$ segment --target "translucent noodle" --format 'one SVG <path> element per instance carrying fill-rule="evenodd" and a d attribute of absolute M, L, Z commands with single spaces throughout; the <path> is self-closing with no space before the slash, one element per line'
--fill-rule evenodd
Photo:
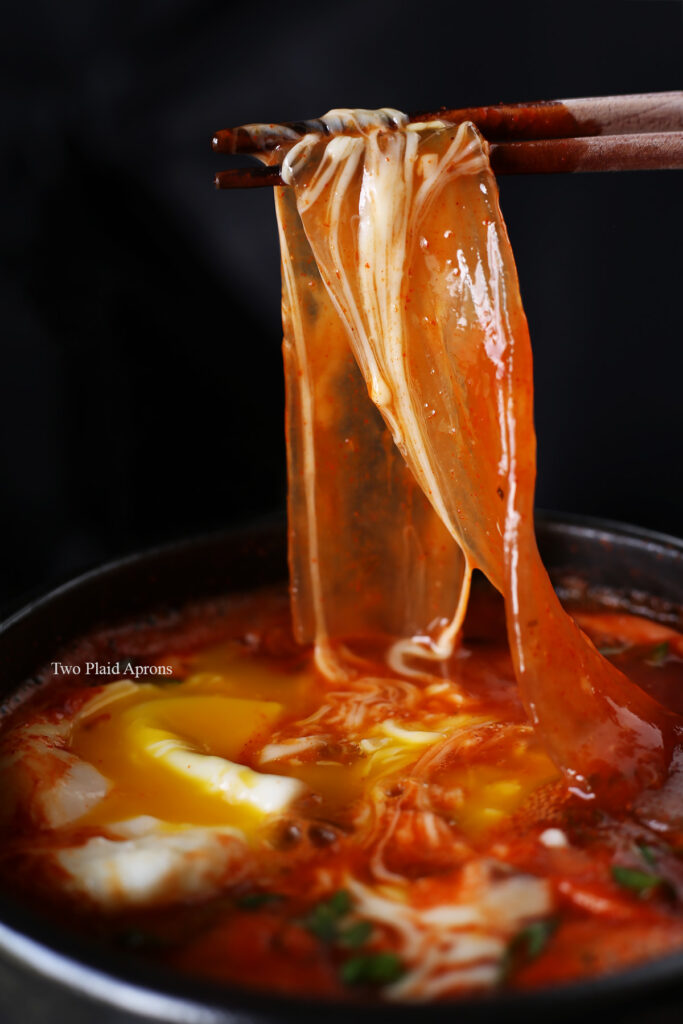
<path fill-rule="evenodd" d="M 484 144 L 473 125 L 448 126 L 438 122 L 385 129 L 380 117 L 375 125 L 350 113 L 344 136 L 307 135 L 288 152 L 282 175 L 293 187 L 300 217 L 323 281 L 346 332 L 369 393 L 412 474 L 465 558 L 464 580 L 478 567 L 505 596 L 510 643 L 522 700 L 547 749 L 577 793 L 591 799 L 598 791 L 617 802 L 664 778 L 670 754 L 672 721 L 660 707 L 603 658 L 560 606 L 538 554 L 533 529 L 535 447 L 531 348 L 512 254 Z M 405 507 L 381 505 L 385 478 L 368 477 L 366 489 L 339 473 L 340 434 L 336 436 L 336 459 L 314 454 L 321 491 L 349 488 L 341 522 L 368 517 L 382 548 L 390 535 L 404 538 Z M 337 516 L 319 506 L 317 536 L 334 534 L 336 567 L 324 606 L 325 614 L 354 590 L 356 551 L 335 525 Z M 430 641 L 400 632 L 389 663 L 400 669 L 405 652 L 445 658 L 452 652 L 463 603 L 454 618 Z M 298 380 L 310 391 L 299 403 L 331 400 L 338 418 L 362 397 L 356 383 L 352 397 L 321 371 Z M 310 317 L 303 329 L 305 350 L 332 372 L 327 346 L 344 349 L 337 327 L 311 329 Z M 293 464 L 303 439 L 290 434 Z M 378 591 L 388 610 L 396 607 L 393 597 Z M 395 551 L 394 567 L 407 557 L 404 546 Z M 354 422 L 363 417 L 359 403 Z"/>
<path fill-rule="evenodd" d="M 296 636 L 302 642 L 315 642 L 318 665 L 330 676 L 346 673 L 345 653 L 357 638 L 435 636 L 465 608 L 468 582 L 462 553 L 423 494 L 395 445 L 380 415 L 369 400 L 366 386 L 349 347 L 346 332 L 324 287 L 302 227 L 292 190 L 280 189 L 276 198 L 282 250 L 283 278 L 284 361 L 286 382 L 289 495 L 289 549 L 292 597 Z"/>

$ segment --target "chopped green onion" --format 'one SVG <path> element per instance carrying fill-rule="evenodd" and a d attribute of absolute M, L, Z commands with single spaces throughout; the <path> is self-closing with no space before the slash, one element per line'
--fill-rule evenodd
<path fill-rule="evenodd" d="M 614 865 L 611 870 L 613 880 L 620 886 L 638 894 L 645 895 L 666 882 L 661 876 L 652 874 L 636 869 Z"/>
<path fill-rule="evenodd" d="M 515 969 L 538 958 L 546 948 L 559 923 L 555 917 L 540 921 L 533 922 L 523 928 L 510 940 L 501 965 L 501 980 L 506 982 Z"/>
<path fill-rule="evenodd" d="M 343 922 L 352 909 L 351 895 L 345 890 L 338 890 L 329 899 L 315 905 L 303 921 L 303 926 L 325 944 L 336 944 L 351 949 L 357 949 L 363 945 L 371 935 L 374 926 L 367 920 L 357 920 L 343 927 Z"/>
<path fill-rule="evenodd" d="M 329 900 L 318 903 L 311 911 L 304 921 L 304 926 L 323 942 L 330 943 L 337 940 L 340 920 L 351 910 L 351 899 L 349 893 L 345 890 L 339 890 L 332 895 Z"/>
<path fill-rule="evenodd" d="M 657 862 L 656 852 L 651 847 L 642 843 L 637 843 L 636 845 L 644 861 L 650 866 L 655 866 Z"/>
<path fill-rule="evenodd" d="M 324 907 L 317 907 L 311 913 L 305 921 L 305 927 L 322 942 L 331 943 L 336 938 L 337 924 L 336 919 L 330 914 L 328 909 Z"/>
<path fill-rule="evenodd" d="M 617 655 L 622 653 L 626 650 L 626 646 L 614 646 L 604 645 L 602 646 L 598 646 L 599 653 L 606 657 Z"/>
<path fill-rule="evenodd" d="M 350 948 L 356 949 L 363 945 L 371 935 L 373 928 L 371 923 L 366 920 L 359 920 L 340 933 L 339 940 L 340 945 Z"/>
<path fill-rule="evenodd" d="M 669 653 L 669 644 L 667 640 L 658 644 L 653 647 L 647 660 L 648 664 L 655 666 L 661 666 L 667 660 Z"/>
<path fill-rule="evenodd" d="M 351 908 L 351 897 L 347 890 L 338 890 L 329 898 L 328 905 L 331 910 L 339 917 L 348 913 Z"/>
<path fill-rule="evenodd" d="M 257 909 L 263 906 L 280 901 L 284 899 L 282 895 L 271 892 L 258 892 L 247 894 L 237 899 L 236 904 L 240 909 L 249 909 L 247 910 Z"/>
<path fill-rule="evenodd" d="M 511 945 L 518 951 L 522 952 L 528 961 L 536 959 L 544 950 L 557 927 L 557 922 L 554 918 L 531 923 L 523 928 L 513 939 Z"/>
<path fill-rule="evenodd" d="M 398 979 L 404 972 L 404 967 L 399 957 L 392 951 L 353 956 L 343 964 L 340 970 L 340 978 L 346 985 L 360 984 L 364 983 L 381 985 L 388 984 Z"/>

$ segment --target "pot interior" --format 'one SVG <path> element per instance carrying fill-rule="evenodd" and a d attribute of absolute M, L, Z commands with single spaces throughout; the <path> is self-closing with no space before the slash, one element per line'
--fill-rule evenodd
<path fill-rule="evenodd" d="M 284 579 L 287 571 L 285 532 L 280 522 L 249 530 L 211 535 L 142 553 L 90 572 L 37 600 L 12 617 L 0 630 L 0 696 L 6 705 L 12 693 L 69 642 L 100 625 L 132 620 L 151 611 L 178 606 L 190 600 L 252 589 Z M 234 1021 L 236 1014 L 250 1020 L 300 1020 L 320 1013 L 346 1020 L 349 1007 L 311 1004 L 242 992 L 170 975 L 104 949 L 86 948 L 77 935 L 55 933 L 53 926 L 4 896 L 0 896 L 0 948 L 15 962 L 11 968 L 0 963 L 0 975 L 7 973 L 9 991 L 32 992 L 49 1007 L 60 1006 L 59 1019 L 90 1020 L 88 999 L 94 997 L 109 1003 L 110 1021 L 131 1020 L 137 1011 L 161 1020 Z M 611 602 L 683 630 L 683 542 L 618 524 L 540 514 L 536 523 L 539 549 L 561 595 L 603 604 Z M 601 1000 L 617 1003 L 629 999 L 634 1021 L 639 1020 L 639 1000 L 651 999 L 654 991 L 683 1001 L 683 955 L 676 955 L 618 974 L 553 990 L 463 1001 L 456 1009 L 469 1020 L 526 1020 L 552 1009 L 554 1017 Z M 439 1004 L 420 1007 L 419 1014 L 446 1019 L 455 1008 Z M 381 1006 L 382 1016 L 415 1018 L 415 1008 Z M 2 1018 L 9 1022 L 20 1019 L 14 1001 Z M 353 1012 L 369 1017 L 378 1010 L 359 1006 Z"/>

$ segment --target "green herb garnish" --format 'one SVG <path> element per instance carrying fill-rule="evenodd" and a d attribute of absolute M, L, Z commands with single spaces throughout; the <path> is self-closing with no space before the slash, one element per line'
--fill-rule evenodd
<path fill-rule="evenodd" d="M 535 922 L 525 927 L 516 937 L 518 948 L 523 950 L 528 960 L 536 959 L 545 949 L 557 926 L 557 922 L 552 918 L 551 920 Z"/>
<path fill-rule="evenodd" d="M 380 952 L 354 956 L 347 960 L 340 969 L 340 978 L 346 985 L 363 984 L 370 984 L 385 985 L 397 980 L 404 972 L 404 967 L 399 957 L 394 952 Z"/>
<path fill-rule="evenodd" d="M 368 920 L 359 920 L 348 922 L 348 916 L 352 909 L 351 895 L 345 890 L 337 890 L 330 898 L 315 905 L 302 922 L 303 926 L 323 943 L 336 945 L 347 949 L 356 950 L 363 946 L 372 934 L 373 926 Z M 352 971 L 356 968 L 348 968 Z"/>
<path fill-rule="evenodd" d="M 647 663 L 653 666 L 661 666 L 667 660 L 669 653 L 669 645 L 668 640 L 657 644 L 653 647 L 647 660 Z"/>
<path fill-rule="evenodd" d="M 351 908 L 351 897 L 347 890 L 337 890 L 330 898 L 327 903 L 332 912 L 339 917 L 343 916 L 349 912 Z"/>
<path fill-rule="evenodd" d="M 285 898 L 282 895 L 271 892 L 257 892 L 244 895 L 236 900 L 236 905 L 241 909 L 253 910 L 269 904 L 279 902 Z"/>
<path fill-rule="evenodd" d="M 655 866 L 657 862 L 657 857 L 655 851 L 648 845 L 641 843 L 637 843 L 636 846 L 644 861 L 650 866 Z"/>
<path fill-rule="evenodd" d="M 503 957 L 501 974 L 503 981 L 507 980 L 516 969 L 538 958 L 544 951 L 557 928 L 559 922 L 555 917 L 541 921 L 533 922 L 522 929 L 512 938 Z"/>
<path fill-rule="evenodd" d="M 639 895 L 646 895 L 662 885 L 665 884 L 665 880 L 660 876 L 649 873 L 636 869 L 616 865 L 611 868 L 612 878 L 618 885 Z"/>
<path fill-rule="evenodd" d="M 373 928 L 372 924 L 366 920 L 359 920 L 340 933 L 338 938 L 339 944 L 348 948 L 356 949 L 363 945 L 369 938 L 372 932 Z"/>
<path fill-rule="evenodd" d="M 305 927 L 324 943 L 333 943 L 339 936 L 339 927 L 341 919 L 351 910 L 351 899 L 349 893 L 345 890 L 338 890 L 328 900 L 318 903 L 311 911 L 303 922 Z"/>

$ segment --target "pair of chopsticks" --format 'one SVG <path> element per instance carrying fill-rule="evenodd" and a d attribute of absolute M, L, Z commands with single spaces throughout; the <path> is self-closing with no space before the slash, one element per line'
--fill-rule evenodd
<path fill-rule="evenodd" d="M 410 123 L 440 119 L 451 123 L 473 121 L 489 144 L 491 165 L 496 174 L 550 173 L 599 171 L 683 169 L 683 91 L 618 96 L 440 110 L 409 115 Z M 212 139 L 212 149 L 220 153 L 253 155 L 258 152 L 271 151 L 310 132 L 330 134 L 323 121 L 312 120 L 267 126 L 268 132 L 252 132 L 248 126 L 218 131 Z M 214 182 L 218 189 L 283 185 L 279 167 L 254 166 L 217 172 Z"/>

